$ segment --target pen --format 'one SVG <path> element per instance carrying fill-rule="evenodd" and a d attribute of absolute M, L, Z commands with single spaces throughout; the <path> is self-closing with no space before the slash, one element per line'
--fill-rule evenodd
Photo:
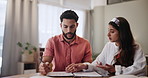
<path fill-rule="evenodd" d="M 41 63 L 48 65 L 51 63 L 47 62 L 42 61 L 42 58 L 40 58 Z"/>

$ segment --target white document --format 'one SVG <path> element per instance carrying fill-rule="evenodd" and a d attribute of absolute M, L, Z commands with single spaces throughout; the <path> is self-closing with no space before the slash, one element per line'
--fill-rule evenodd
<path fill-rule="evenodd" d="M 69 77 L 73 77 L 74 76 L 73 73 L 60 72 L 50 72 L 46 75 L 52 77 L 67 77 L 65 76 Z"/>
<path fill-rule="evenodd" d="M 138 76 L 132 75 L 119 75 L 117 76 L 113 76 L 109 78 L 140 78 Z"/>
<path fill-rule="evenodd" d="M 103 75 L 101 75 L 96 72 L 76 72 L 74 73 L 73 73 L 75 77 L 99 77 Z"/>
<path fill-rule="evenodd" d="M 28 78 L 50 78 L 46 76 L 32 76 Z M 26 78 L 26 77 L 22 77 L 22 78 Z M 21 78 L 21 77 L 20 77 Z"/>
<path fill-rule="evenodd" d="M 77 72 L 73 73 L 59 72 L 49 72 L 47 75 L 47 76 L 52 77 L 98 77 L 103 76 L 101 75 L 96 72 Z"/>

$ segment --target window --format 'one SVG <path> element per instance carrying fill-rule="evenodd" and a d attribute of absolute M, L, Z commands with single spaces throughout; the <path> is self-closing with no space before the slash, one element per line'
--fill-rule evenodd
<path fill-rule="evenodd" d="M 40 47 L 43 48 L 44 48 L 46 44 L 48 39 L 56 35 L 58 35 L 62 33 L 61 31 L 60 24 L 60 15 L 61 15 L 63 11 L 67 10 L 67 8 L 63 8 L 49 5 L 43 4 L 39 4 L 39 39 Z M 83 33 L 83 28 L 85 24 L 85 19 L 84 21 L 85 17 L 85 11 L 79 10 L 74 10 L 78 15 L 79 17 L 79 21 L 78 19 L 79 26 L 78 26 L 76 34 L 81 37 L 82 37 Z"/>
<path fill-rule="evenodd" d="M 4 30 L 5 20 L 6 10 L 6 6 L 7 0 L 0 0 L 0 68 L 1 70 L 2 63 L 2 56 L 3 42 Z M 1 71 L 0 72 L 1 74 Z"/>

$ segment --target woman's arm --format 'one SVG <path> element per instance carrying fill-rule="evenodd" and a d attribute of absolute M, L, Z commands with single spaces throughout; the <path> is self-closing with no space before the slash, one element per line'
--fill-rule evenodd
<path fill-rule="evenodd" d="M 142 50 L 140 47 L 137 47 L 137 49 L 135 53 L 134 60 L 134 62 L 132 66 L 126 67 L 122 67 L 122 73 L 120 74 L 126 74 L 139 75 L 139 76 L 142 75 L 146 75 L 146 59 Z"/>

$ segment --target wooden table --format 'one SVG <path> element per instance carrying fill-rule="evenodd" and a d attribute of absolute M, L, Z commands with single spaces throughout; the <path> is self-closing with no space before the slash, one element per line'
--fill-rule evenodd
<path fill-rule="evenodd" d="M 29 78 L 33 76 L 43 76 L 38 73 L 34 73 L 36 74 L 24 74 L 11 76 L 5 77 L 1 77 L 4 78 Z M 68 78 L 110 78 L 108 77 L 65 77 Z M 64 77 L 47 77 L 50 78 L 66 78 Z"/>

